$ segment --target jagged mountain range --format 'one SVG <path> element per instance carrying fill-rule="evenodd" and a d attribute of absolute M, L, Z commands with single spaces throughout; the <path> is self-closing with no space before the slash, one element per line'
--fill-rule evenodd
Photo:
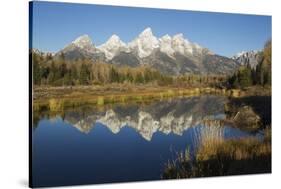
<path fill-rule="evenodd" d="M 112 64 L 119 65 L 125 65 L 133 67 L 144 65 L 148 65 L 166 74 L 177 75 L 188 73 L 207 74 L 209 73 L 214 74 L 228 74 L 233 72 L 237 66 L 236 62 L 232 59 L 214 54 L 210 50 L 188 40 L 184 38 L 183 34 L 177 34 L 173 36 L 165 35 L 160 38 L 154 36 L 151 28 L 147 28 L 139 34 L 135 39 L 127 43 L 123 42 L 116 34 L 112 35 L 105 43 L 99 46 L 95 46 L 88 35 L 82 35 L 66 46 L 54 55 L 58 57 L 62 53 L 64 54 L 66 59 L 71 60 L 84 57 L 89 58 L 95 61 L 101 61 Z"/>
<path fill-rule="evenodd" d="M 59 58 L 62 52 L 67 60 L 73 60 L 83 58 L 91 59 L 95 62 L 100 61 L 111 64 L 135 67 L 143 65 L 148 65 L 156 69 L 165 74 L 173 75 L 177 75 L 189 73 L 202 74 L 232 74 L 240 65 L 244 65 L 248 62 L 254 67 L 257 63 L 257 57 L 252 53 L 242 53 L 231 58 L 218 55 L 208 49 L 186 39 L 181 33 L 171 36 L 167 34 L 159 38 L 154 36 L 151 28 L 146 28 L 133 40 L 127 43 L 123 42 L 115 33 L 103 44 L 98 47 L 94 44 L 88 35 L 83 35 L 79 37 L 54 54 L 54 57 Z"/>

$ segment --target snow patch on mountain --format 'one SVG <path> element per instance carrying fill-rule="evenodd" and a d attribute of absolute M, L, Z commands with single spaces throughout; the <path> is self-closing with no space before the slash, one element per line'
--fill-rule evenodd
<path fill-rule="evenodd" d="M 167 54 L 168 55 L 172 57 L 175 52 L 175 51 L 172 47 L 172 38 L 167 34 L 165 35 L 159 39 L 160 45 L 160 51 Z"/>
<path fill-rule="evenodd" d="M 83 48 L 81 49 L 86 48 L 92 46 L 93 46 L 93 44 L 91 38 L 86 34 L 84 35 L 83 35 L 79 37 L 72 42 L 72 44 L 76 45 L 78 47 Z"/>
<path fill-rule="evenodd" d="M 184 38 L 182 33 L 178 34 L 177 34 L 173 36 L 172 41 L 172 46 L 175 51 L 179 53 L 184 55 L 188 54 L 192 54 L 193 52 L 192 43 L 188 41 L 188 40 Z"/>

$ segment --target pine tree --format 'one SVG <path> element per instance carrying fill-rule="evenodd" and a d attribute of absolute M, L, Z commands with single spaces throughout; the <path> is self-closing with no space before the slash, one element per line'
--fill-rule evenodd
<path fill-rule="evenodd" d="M 38 53 L 33 53 L 33 52 L 30 54 L 32 62 L 33 79 L 33 83 L 36 85 L 40 85 L 41 83 L 41 72 L 40 59 L 41 59 L 40 55 L 36 54 Z"/>
<path fill-rule="evenodd" d="M 81 66 L 80 75 L 80 79 L 79 77 L 80 84 L 85 85 L 89 84 L 89 79 L 90 73 L 88 68 L 86 64 L 83 63 Z"/>
<path fill-rule="evenodd" d="M 110 72 L 110 82 L 119 82 L 120 78 L 119 74 L 113 66 L 112 65 Z"/>
<path fill-rule="evenodd" d="M 251 76 L 252 76 L 250 67 L 241 67 L 238 72 L 238 80 L 239 84 L 242 88 L 247 87 L 251 85 L 252 85 L 252 80 Z"/>

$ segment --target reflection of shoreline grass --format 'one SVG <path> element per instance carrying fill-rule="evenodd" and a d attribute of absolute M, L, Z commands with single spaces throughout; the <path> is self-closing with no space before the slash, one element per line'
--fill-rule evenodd
<path fill-rule="evenodd" d="M 203 138 L 199 146 L 194 159 L 191 159 L 187 152 L 181 153 L 175 161 L 169 162 L 165 167 L 162 177 L 165 179 L 186 178 L 197 177 L 216 176 L 261 173 L 271 173 L 271 130 L 267 129 L 265 131 L 265 137 L 263 141 L 253 137 L 240 139 L 221 140 L 220 134 L 213 137 Z M 211 135 L 217 132 L 210 132 Z"/>

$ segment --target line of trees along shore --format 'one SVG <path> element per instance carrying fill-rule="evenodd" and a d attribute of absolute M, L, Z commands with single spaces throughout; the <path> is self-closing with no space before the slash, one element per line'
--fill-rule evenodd
<path fill-rule="evenodd" d="M 50 54 L 45 55 L 32 52 L 34 53 L 30 53 L 33 65 L 33 83 L 36 85 L 61 86 L 90 85 L 99 85 L 113 83 L 123 83 L 142 84 L 153 83 L 160 86 L 167 85 L 214 85 L 218 83 L 222 83 L 226 78 L 225 76 L 217 75 L 194 75 L 194 74 L 175 76 L 171 76 L 163 74 L 156 70 L 146 65 L 137 67 L 120 66 L 101 62 L 99 61 L 95 62 L 88 59 L 79 59 L 72 61 L 66 61 L 64 55 L 62 54 L 58 57 L 54 57 Z"/>
<path fill-rule="evenodd" d="M 255 68 L 251 68 L 249 64 L 244 66 L 241 66 L 236 72 L 236 73 L 231 76 L 228 80 L 230 87 L 235 88 L 241 88 L 248 87 L 254 85 L 260 85 L 264 86 L 267 85 L 271 86 L 271 79 L 272 75 L 271 64 L 272 54 L 271 56 L 272 50 L 272 44 L 270 39 L 269 41 L 267 41 L 262 52 L 260 52 L 260 60 L 258 64 Z"/>

